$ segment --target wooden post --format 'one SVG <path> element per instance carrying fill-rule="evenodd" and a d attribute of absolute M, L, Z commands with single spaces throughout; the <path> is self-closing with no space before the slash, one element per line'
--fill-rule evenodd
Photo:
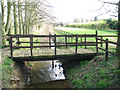
<path fill-rule="evenodd" d="M 67 35 L 65 33 L 65 38 L 66 48 L 67 50 Z"/>
<path fill-rule="evenodd" d="M 105 43 L 106 41 L 106 49 L 105 56 L 105 60 L 108 61 L 108 39 L 106 39 Z"/>
<path fill-rule="evenodd" d="M 49 34 L 49 44 L 51 50 L 51 34 Z"/>
<path fill-rule="evenodd" d="M 81 38 L 81 44 L 82 42 L 82 36 Z M 81 47 L 82 49 L 82 46 Z"/>
<path fill-rule="evenodd" d="M 103 36 L 101 36 L 101 48 L 103 45 L 103 40 L 102 42 Z"/>
<path fill-rule="evenodd" d="M 73 41 L 73 37 L 71 37 L 71 44 Z"/>
<path fill-rule="evenodd" d="M 98 40 L 97 37 L 98 39 L 98 34 L 96 30 L 96 52 L 98 55 Z"/>
<path fill-rule="evenodd" d="M 85 50 L 87 48 L 86 45 L 86 33 L 85 36 Z"/>
<path fill-rule="evenodd" d="M 33 55 L 33 51 L 32 53 L 33 45 L 33 34 L 31 34 L 30 37 L 30 46 L 31 58 Z"/>
<path fill-rule="evenodd" d="M 76 48 L 75 53 L 77 56 L 77 52 L 78 40 L 78 33 L 76 36 Z"/>
<path fill-rule="evenodd" d="M 19 44 L 20 40 L 19 42 L 19 37 L 18 35 L 17 41 L 18 47 L 20 43 Z"/>
<path fill-rule="evenodd" d="M 11 59 L 13 59 L 13 52 L 12 41 L 12 36 L 10 36 L 10 47 L 11 55 Z"/>
<path fill-rule="evenodd" d="M 56 48 L 56 33 L 54 36 L 55 48 L 55 55 L 57 55 Z"/>

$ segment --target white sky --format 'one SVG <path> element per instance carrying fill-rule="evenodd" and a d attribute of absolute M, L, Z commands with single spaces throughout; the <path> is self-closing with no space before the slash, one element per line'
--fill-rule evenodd
<path fill-rule="evenodd" d="M 97 10 L 104 4 L 100 2 L 97 1 L 99 0 L 48 0 L 48 2 L 49 2 L 52 7 L 53 5 L 52 11 L 53 15 L 57 18 L 57 21 L 66 22 L 72 22 L 75 18 L 82 19 L 82 18 L 85 19 L 92 19 L 96 16 L 105 12 L 106 12 L 105 9 L 106 8 L 103 8 L 99 11 L 95 11 Z M 100 18 L 98 19 L 105 18 L 110 18 L 110 15 L 113 15 L 110 13 L 103 15 L 97 18 Z M 115 5 L 113 7 L 113 5 L 110 7 L 108 8 L 112 8 L 113 9 Z M 112 0 L 105 0 L 108 1 L 114 1 Z M 108 7 L 108 5 L 106 4 L 107 6 L 104 7 Z M 117 1 L 119 0 L 115 0 Z"/>

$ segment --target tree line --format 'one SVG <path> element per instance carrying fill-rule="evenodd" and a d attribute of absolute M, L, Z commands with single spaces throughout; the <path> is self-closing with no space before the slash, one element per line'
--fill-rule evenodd
<path fill-rule="evenodd" d="M 110 29 L 115 30 L 119 29 L 118 28 L 118 20 L 116 20 L 109 18 L 111 19 L 106 19 L 94 21 L 84 22 L 86 23 L 81 22 L 81 23 L 67 24 L 66 27 L 72 27 L 77 28 L 81 28 L 94 29 L 103 29 L 112 30 Z"/>
<path fill-rule="evenodd" d="M 31 34 L 30 33 L 33 28 L 33 26 L 37 25 L 39 23 L 48 21 L 46 22 L 48 22 L 52 20 L 52 15 L 51 17 L 49 10 L 50 12 L 50 7 L 51 7 L 49 3 L 45 0 L 34 0 L 36 1 L 28 0 L 2 0 L 1 4 L 2 10 L 2 37 L 3 37 L 7 35 L 14 34 L 14 35 L 18 34 L 25 35 Z M 2 43 L 5 44 L 5 40 L 4 39 Z"/>

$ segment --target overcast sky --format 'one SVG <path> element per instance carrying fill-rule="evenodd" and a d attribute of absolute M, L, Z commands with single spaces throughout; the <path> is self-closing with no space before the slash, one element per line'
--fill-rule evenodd
<path fill-rule="evenodd" d="M 103 3 L 97 1 L 99 0 L 48 0 L 51 6 L 53 6 L 52 10 L 52 14 L 57 18 L 57 21 L 67 22 L 71 22 L 72 21 L 76 18 L 80 19 L 84 18 L 82 19 L 93 19 L 94 17 L 106 12 L 105 9 L 106 8 L 101 8 L 103 9 L 99 10 L 103 4 Z M 104 18 L 108 18 L 112 17 L 109 15 L 112 15 L 112 13 L 108 13 L 98 17 L 99 19 Z M 111 9 L 113 9 L 115 5 L 110 6 L 111 5 L 106 4 L 105 7 L 107 7 L 107 10 Z M 112 0 L 106 0 L 109 1 L 114 1 Z M 117 1 L 119 0 L 115 0 Z M 113 16 L 112 18 L 114 18 Z M 109 9 L 108 8 L 109 6 Z"/>

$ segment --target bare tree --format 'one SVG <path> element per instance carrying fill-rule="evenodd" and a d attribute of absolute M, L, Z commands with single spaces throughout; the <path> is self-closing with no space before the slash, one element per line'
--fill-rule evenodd
<path fill-rule="evenodd" d="M 118 35 L 117 44 L 118 42 L 117 49 L 118 59 L 120 63 L 120 0 L 118 1 L 117 2 L 112 0 L 112 2 L 108 2 L 101 0 L 97 0 L 99 1 L 103 3 L 103 4 L 107 4 L 116 5 L 117 9 L 116 11 L 118 14 Z M 104 6 L 105 5 L 101 6 L 104 7 Z M 109 9 L 109 11 L 110 11 L 110 10 Z"/>
<path fill-rule="evenodd" d="M 4 36 L 8 34 L 11 34 L 11 32 L 14 32 L 14 34 L 27 34 L 25 35 L 29 34 L 29 33 L 33 26 L 44 21 L 44 22 L 52 20 L 52 17 L 49 12 L 49 8 L 51 7 L 47 1 L 45 0 L 38 0 L 34 1 L 30 0 L 25 1 L 23 0 L 8 0 L 7 5 L 6 7 L 4 4 L 4 0 L 2 0 L 2 27 L 3 25 L 2 30 L 2 35 Z M 4 21 L 5 17 L 6 19 L 5 13 L 7 16 L 7 22 Z M 7 11 L 5 11 L 5 6 L 7 9 Z M 14 25 L 14 29 L 12 29 L 13 26 L 11 25 Z M 5 44 L 5 41 L 2 42 Z M 13 9 L 12 11 L 12 7 L 13 5 Z"/>

